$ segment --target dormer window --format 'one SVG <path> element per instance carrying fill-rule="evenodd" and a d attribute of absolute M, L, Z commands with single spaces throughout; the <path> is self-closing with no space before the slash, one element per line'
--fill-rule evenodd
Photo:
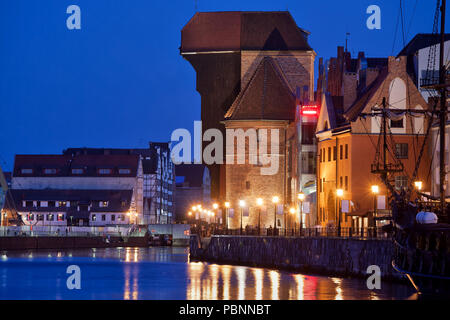
<path fill-rule="evenodd" d="M 29 168 L 23 168 L 22 170 L 21 168 L 21 173 L 24 174 L 31 174 L 33 173 L 33 169 Z"/>
<path fill-rule="evenodd" d="M 47 175 L 55 174 L 57 173 L 57 169 L 53 168 L 45 168 L 44 170 L 44 174 L 49 174 Z"/>
<path fill-rule="evenodd" d="M 112 174 L 111 173 L 111 169 L 107 168 L 102 168 L 98 170 L 98 173 L 104 175 Z"/>
<path fill-rule="evenodd" d="M 99 203 L 99 207 L 108 207 L 108 201 L 100 201 Z"/>
<path fill-rule="evenodd" d="M 72 174 L 77 175 L 85 173 L 83 172 L 85 171 L 81 168 L 74 168 L 71 170 Z"/>
<path fill-rule="evenodd" d="M 119 169 L 119 174 L 130 174 L 131 172 L 132 171 L 128 168 L 121 168 L 123 169 Z"/>

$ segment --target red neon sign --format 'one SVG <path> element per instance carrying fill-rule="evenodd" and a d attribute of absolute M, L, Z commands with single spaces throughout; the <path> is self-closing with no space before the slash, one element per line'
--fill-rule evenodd
<path fill-rule="evenodd" d="M 301 107 L 301 115 L 304 116 L 317 116 L 319 112 L 318 109 L 319 108 L 315 105 L 308 106 L 306 105 Z"/>

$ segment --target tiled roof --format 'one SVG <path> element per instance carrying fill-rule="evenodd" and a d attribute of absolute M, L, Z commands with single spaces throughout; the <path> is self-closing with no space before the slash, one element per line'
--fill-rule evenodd
<path fill-rule="evenodd" d="M 365 108 L 367 104 L 373 96 L 377 91 L 386 78 L 388 74 L 387 68 L 384 68 L 373 82 L 361 92 L 359 97 L 356 100 L 344 113 L 344 117 L 349 121 L 354 121 Z"/>
<path fill-rule="evenodd" d="M 299 28 L 289 12 L 242 12 L 236 11 L 234 12 L 199 12 L 195 14 L 182 30 L 181 52 L 190 52 L 254 50 L 312 50 L 307 41 L 307 32 Z"/>
<path fill-rule="evenodd" d="M 296 100 L 281 70 L 274 59 L 270 57 L 264 57 L 256 69 L 246 87 L 242 90 L 225 115 L 225 120 L 295 120 L 295 106 Z"/>
<path fill-rule="evenodd" d="M 139 155 L 50 155 L 16 155 L 15 159 L 13 175 L 15 177 L 25 176 L 29 177 L 56 176 L 107 177 L 136 177 L 139 163 Z M 107 169 L 111 169 L 111 174 L 99 174 L 98 170 L 103 168 Z M 44 169 L 56 169 L 56 173 L 52 174 L 45 174 Z M 73 174 L 71 169 L 83 169 L 83 174 Z M 33 169 L 32 173 L 27 174 L 22 173 L 22 169 Z M 130 169 L 129 173 L 119 173 L 119 169 Z"/>
<path fill-rule="evenodd" d="M 420 33 L 415 35 L 413 39 L 402 49 L 398 55 L 399 56 L 405 56 L 410 55 L 415 53 L 419 50 L 436 44 L 439 44 L 440 40 L 440 35 L 438 34 L 428 34 Z M 445 41 L 446 41 L 450 40 L 450 34 L 446 33 L 448 34 L 445 34 Z"/>
<path fill-rule="evenodd" d="M 21 189 L 8 189 L 9 194 L 6 198 L 5 209 L 14 209 L 18 211 L 62 212 L 67 212 L 72 210 L 77 210 L 77 207 L 29 207 L 23 207 L 23 201 L 68 201 L 91 205 L 91 212 L 124 212 L 128 211 L 130 206 L 133 192 L 132 190 L 79 190 L 43 189 L 39 190 Z M 108 201 L 108 207 L 99 207 L 99 201 Z"/>

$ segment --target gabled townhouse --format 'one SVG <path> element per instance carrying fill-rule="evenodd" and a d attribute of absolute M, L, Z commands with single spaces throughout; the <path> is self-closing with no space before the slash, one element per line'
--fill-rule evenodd
<path fill-rule="evenodd" d="M 382 118 L 378 116 L 359 117 L 364 114 L 371 114 L 374 108 L 381 108 L 384 98 L 388 110 L 403 109 L 422 111 L 428 109 L 428 104 L 420 94 L 413 80 L 407 72 L 407 57 L 390 57 L 386 59 L 377 59 L 379 66 L 370 70 L 360 54 L 356 63 L 355 75 L 347 73 L 353 80 L 348 82 L 336 80 L 331 72 L 319 78 L 332 82 L 339 82 L 342 88 L 322 92 L 321 110 L 318 122 L 316 135 L 318 139 L 318 208 L 317 213 L 318 223 L 323 226 L 327 225 L 358 228 L 380 225 L 388 222 L 389 214 L 389 192 L 382 182 L 378 174 L 372 173 L 380 150 L 380 135 Z M 389 173 L 388 178 L 398 190 L 409 187 L 416 181 L 411 181 L 419 151 L 424 141 L 427 122 L 422 113 L 414 118 L 402 115 L 387 120 L 387 126 L 389 151 L 386 158 L 389 163 L 403 163 L 403 170 Z M 430 164 L 429 154 L 424 154 L 415 180 L 422 182 L 422 192 L 429 192 L 430 188 L 429 174 Z M 349 91 L 352 99 L 348 100 L 345 96 Z M 346 72 L 339 74 L 345 78 Z"/>

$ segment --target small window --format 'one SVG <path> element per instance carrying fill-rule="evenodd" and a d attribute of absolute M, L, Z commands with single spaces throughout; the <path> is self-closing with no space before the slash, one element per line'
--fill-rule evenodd
<path fill-rule="evenodd" d="M 340 145 L 339 148 L 340 152 L 340 156 L 339 157 L 341 161 L 343 158 L 343 145 Z"/>
<path fill-rule="evenodd" d="M 395 146 L 395 154 L 398 159 L 407 159 L 408 157 L 408 144 L 406 143 L 396 143 Z"/>
<path fill-rule="evenodd" d="M 91 220 L 94 221 L 96 221 L 96 214 L 92 214 L 91 216 Z"/>
<path fill-rule="evenodd" d="M 54 214 L 47 214 L 47 221 L 54 221 Z"/>
<path fill-rule="evenodd" d="M 57 219 L 59 221 L 64 221 L 64 214 L 58 214 Z"/>
<path fill-rule="evenodd" d="M 328 147 L 328 162 L 332 161 L 331 160 L 331 147 Z"/>
<path fill-rule="evenodd" d="M 343 184 L 343 178 L 341 175 L 340 180 L 340 187 L 342 190 Z"/>
<path fill-rule="evenodd" d="M 27 217 L 28 222 L 29 221 L 33 221 L 34 219 L 34 214 L 28 214 Z"/>
<path fill-rule="evenodd" d="M 33 201 L 25 201 L 25 206 L 28 207 L 33 207 Z"/>
<path fill-rule="evenodd" d="M 85 171 L 81 168 L 74 168 L 71 170 L 72 174 L 77 175 L 85 173 L 83 172 Z"/>
<path fill-rule="evenodd" d="M 131 170 L 127 168 L 123 168 L 125 169 L 119 169 L 119 174 L 130 174 L 131 172 Z"/>
<path fill-rule="evenodd" d="M 56 202 L 54 201 L 48 201 L 48 207 L 51 207 L 52 208 L 56 206 Z"/>
<path fill-rule="evenodd" d="M 345 190 L 348 191 L 348 176 L 345 176 Z"/>
<path fill-rule="evenodd" d="M 65 201 L 59 201 L 58 204 L 59 207 L 66 207 L 67 206 L 67 202 Z"/>
<path fill-rule="evenodd" d="M 56 174 L 57 172 L 58 171 L 54 168 L 47 168 L 45 169 L 44 170 L 44 174 Z"/>
<path fill-rule="evenodd" d="M 335 145 L 333 148 L 333 161 L 336 161 L 337 159 L 337 148 Z"/>
<path fill-rule="evenodd" d="M 408 186 L 408 177 L 406 176 L 396 176 L 395 179 L 395 187 L 397 190 L 406 189 Z"/>
<path fill-rule="evenodd" d="M 99 203 L 99 207 L 108 207 L 109 202 L 107 201 L 100 201 Z"/>
<path fill-rule="evenodd" d="M 105 174 L 103 175 L 111 174 L 111 169 L 103 168 L 98 170 L 99 174 Z"/>
<path fill-rule="evenodd" d="M 104 213 L 102 216 L 102 221 L 106 221 L 106 216 Z"/>
<path fill-rule="evenodd" d="M 44 215 L 42 214 L 38 214 L 37 217 L 37 221 L 44 221 Z"/>
<path fill-rule="evenodd" d="M 348 144 L 345 144 L 345 159 L 348 159 Z"/>
<path fill-rule="evenodd" d="M 25 169 L 21 169 L 21 173 L 24 174 L 31 174 L 33 173 L 33 169 L 27 168 L 23 168 Z"/>
<path fill-rule="evenodd" d="M 111 221 L 115 221 L 115 215 L 113 215 L 115 214 L 111 215 Z"/>
<path fill-rule="evenodd" d="M 48 201 L 39 201 L 38 204 L 39 207 L 48 207 Z"/>
<path fill-rule="evenodd" d="M 250 181 L 246 181 L 246 189 L 249 190 L 250 188 Z"/>
<path fill-rule="evenodd" d="M 399 119 L 401 120 L 391 120 L 390 123 L 390 127 L 393 128 L 403 128 L 403 119 Z"/>

